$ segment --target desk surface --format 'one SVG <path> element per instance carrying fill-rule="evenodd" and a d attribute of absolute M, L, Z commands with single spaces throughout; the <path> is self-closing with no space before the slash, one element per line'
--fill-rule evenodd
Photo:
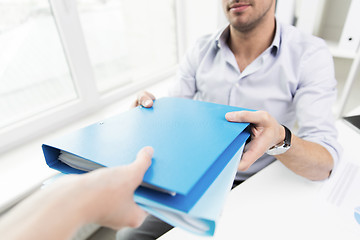
<path fill-rule="evenodd" d="M 322 207 L 321 202 L 319 202 L 319 192 L 325 181 L 316 182 L 308 180 L 297 175 L 288 169 L 278 161 L 277 161 L 266 168 L 231 191 L 228 198 L 221 216 L 218 223 L 215 236 L 211 238 L 207 237 L 201 237 L 184 231 L 178 228 L 173 229 L 159 239 L 164 240 L 169 239 L 173 240 L 212 239 L 290 239 L 360 239 L 360 224 L 358 229 L 351 228 L 340 218 L 334 212 Z M 359 144 L 360 140 L 360 135 L 351 129 L 341 121 L 337 121 L 337 125 L 339 132 L 339 142 L 343 144 L 344 150 L 347 158 L 355 159 L 360 162 L 359 156 L 357 156 L 355 146 Z"/>

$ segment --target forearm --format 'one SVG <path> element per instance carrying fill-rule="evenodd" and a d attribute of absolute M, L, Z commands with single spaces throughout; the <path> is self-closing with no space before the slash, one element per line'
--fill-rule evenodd
<path fill-rule="evenodd" d="M 326 179 L 329 175 L 333 167 L 333 160 L 331 155 L 324 147 L 319 144 L 312 142 L 306 141 L 294 135 L 292 137 L 292 146 L 286 153 L 276 156 L 277 159 L 281 161 L 284 165 L 293 171 L 297 174 L 307 178 L 311 180 L 321 180 Z"/>
<path fill-rule="evenodd" d="M 86 214 L 82 213 L 85 209 L 82 203 L 81 196 L 77 195 L 78 190 L 76 188 L 78 181 L 74 182 L 73 179 L 66 179 L 67 183 L 58 184 L 59 188 L 53 188 L 57 186 L 50 186 L 51 189 L 40 190 L 20 204 L 13 210 L 7 214 L 4 218 L 0 220 L 0 235 L 6 239 L 70 239 L 79 227 L 85 223 Z"/>
<path fill-rule="evenodd" d="M 13 240 L 22 239 L 53 239 L 58 240 L 68 239 L 83 225 L 89 223 L 96 223 L 100 225 L 118 229 L 125 226 L 132 227 L 138 227 L 142 223 L 146 216 L 146 212 L 139 207 L 134 201 L 133 197 L 135 191 L 141 183 L 144 175 L 151 164 L 153 149 L 150 147 L 146 147 L 139 151 L 135 161 L 129 165 L 110 168 L 101 168 L 86 174 L 66 176 L 47 188 L 39 191 L 21 203 L 3 217 L 0 221 L 0 235 L 2 239 L 9 239 Z"/>

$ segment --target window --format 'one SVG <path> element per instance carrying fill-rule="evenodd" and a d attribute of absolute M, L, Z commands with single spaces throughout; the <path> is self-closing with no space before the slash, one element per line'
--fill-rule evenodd
<path fill-rule="evenodd" d="M 131 0 L 60 0 L 0 0 L 0 139 L 7 139 L 0 142 L 0 152 L 36 136 L 47 132 L 69 123 L 76 117 L 82 116 L 98 109 L 108 103 L 142 88 L 151 82 L 157 81 L 174 74 L 178 59 L 177 26 L 177 0 L 139 0 L 135 2 Z"/>
<path fill-rule="evenodd" d="M 108 91 L 121 86 L 141 80 L 147 77 L 158 73 L 176 65 L 177 61 L 176 35 L 175 2 L 171 0 L 155 0 L 151 1 L 145 0 L 109 0 L 105 1 L 95 0 L 78 0 L 78 6 L 81 24 L 95 77 L 97 88 L 102 92 Z"/>
<path fill-rule="evenodd" d="M 0 129 L 15 122 L 51 108 L 55 106 L 77 98 L 77 96 L 56 27 L 48 2 L 39 0 L 0 0 L 0 14 L 1 18 L 0 25 L 0 114 Z"/>

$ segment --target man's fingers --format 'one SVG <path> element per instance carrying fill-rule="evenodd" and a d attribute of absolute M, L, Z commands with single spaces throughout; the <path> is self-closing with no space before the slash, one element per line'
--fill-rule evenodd
<path fill-rule="evenodd" d="M 131 108 L 134 108 L 140 105 L 141 105 L 147 108 L 152 107 L 153 103 L 154 100 L 156 99 L 154 95 L 148 92 L 144 91 L 138 95 L 136 100 L 131 104 Z"/>
<path fill-rule="evenodd" d="M 264 111 L 237 111 L 233 112 L 228 112 L 225 116 L 228 121 L 233 122 L 246 122 L 252 124 L 252 139 L 246 148 L 246 151 L 244 151 L 242 159 L 238 167 L 238 171 L 245 171 L 273 145 L 279 142 L 278 138 L 279 139 L 283 139 L 282 132 L 282 128 L 280 124 L 268 113 Z"/>
<path fill-rule="evenodd" d="M 129 220 L 128 226 L 132 228 L 136 228 L 140 226 L 143 222 L 147 216 L 148 214 L 141 208 L 135 203 L 134 202 L 134 206 L 131 211 L 130 222 Z"/>
<path fill-rule="evenodd" d="M 246 122 L 251 123 L 256 125 L 262 123 L 268 123 L 271 117 L 267 112 L 263 111 L 254 111 L 256 112 L 248 111 L 236 111 L 234 112 L 230 112 L 226 113 L 225 117 L 228 121 L 233 122 Z"/>
<path fill-rule="evenodd" d="M 134 108 L 138 106 L 139 106 L 138 99 L 136 99 L 131 105 L 131 106 L 129 107 Z"/>
<path fill-rule="evenodd" d="M 144 176 L 144 175 L 150 166 L 152 161 L 151 161 L 153 154 L 154 151 L 152 147 L 144 147 L 138 152 L 136 160 L 131 164 L 129 165 L 130 171 L 134 171 L 134 175 L 138 181 L 139 182 L 135 183 L 139 185 L 141 183 Z"/>
<path fill-rule="evenodd" d="M 138 104 L 148 108 L 153 106 L 153 100 L 155 100 L 155 98 L 151 93 L 147 92 L 144 92 L 138 96 Z"/>
<path fill-rule="evenodd" d="M 245 171 L 259 158 L 265 153 L 268 148 L 269 148 L 267 143 L 262 140 L 263 139 L 258 138 L 251 141 L 247 144 L 246 149 L 243 154 L 239 165 L 238 166 L 238 171 Z"/>

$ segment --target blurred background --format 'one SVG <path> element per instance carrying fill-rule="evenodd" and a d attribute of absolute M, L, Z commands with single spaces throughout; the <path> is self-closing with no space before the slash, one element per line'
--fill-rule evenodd
<path fill-rule="evenodd" d="M 78 0 L 0 0 L 0 177 L 0 191 L 8 193 L 0 198 L 0 211 L 5 210 L 15 202 L 23 197 L 47 177 L 55 173 L 47 169 L 42 158 L 41 144 L 48 135 L 69 126 L 80 127 L 103 118 L 125 110 L 125 105 L 129 107 L 129 102 L 141 89 L 152 89 L 160 95 L 166 95 L 165 90 L 175 75 L 177 67 L 187 49 L 202 35 L 213 33 L 227 25 L 221 6 L 221 0 Z M 302 31 L 322 38 L 327 42 L 334 59 L 336 77 L 338 82 L 338 100 L 333 109 L 337 118 L 360 114 L 360 81 L 359 70 L 360 16 L 357 12 L 360 8 L 360 0 L 277 0 L 276 14 L 278 21 L 296 26 Z M 106 114 L 98 114 L 107 108 Z M 111 108 L 114 103 L 122 103 Z"/>
<path fill-rule="evenodd" d="M 130 0 L 63 0 L 59 1 L 27 0 L 0 0 L 0 137 L 4 136 L 8 140 L 0 142 L 0 152 L 15 145 L 21 136 L 26 139 L 70 122 L 73 117 L 83 116 L 136 91 L 173 76 L 177 66 L 187 48 L 201 35 L 214 32 L 227 24 L 222 12 L 220 0 L 155 0 L 151 1 L 139 0 L 135 2 Z M 338 116 L 352 111 L 359 103 L 360 81 L 352 81 L 358 77 L 358 73 L 349 77 L 356 58 L 358 45 L 349 49 L 342 41 L 347 20 L 352 4 L 351 0 L 338 1 L 334 0 L 281 0 L 277 2 L 277 20 L 299 27 L 303 31 L 320 37 L 326 40 L 334 57 L 339 94 L 339 101 L 333 110 Z M 16 131 L 16 128 L 25 127 L 34 131 Z M 342 95 L 345 87 L 346 93 L 349 99 Z M 347 81 L 352 82 L 351 87 L 346 86 Z"/>

